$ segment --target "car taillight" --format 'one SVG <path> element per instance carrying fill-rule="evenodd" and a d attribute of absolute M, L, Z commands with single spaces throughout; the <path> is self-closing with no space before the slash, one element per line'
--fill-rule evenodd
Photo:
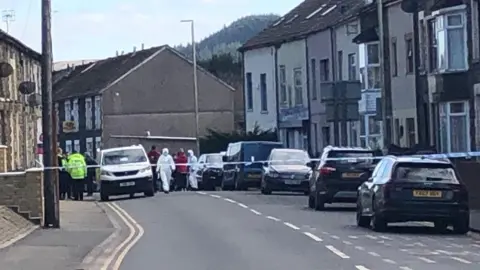
<path fill-rule="evenodd" d="M 331 167 L 329 167 L 323 166 L 325 167 L 321 167 L 319 170 L 319 173 L 322 175 L 327 175 L 335 171 L 336 171 L 336 169 Z"/>
<path fill-rule="evenodd" d="M 391 193 L 394 188 L 394 184 L 391 182 L 386 182 L 388 183 L 384 184 L 382 188 L 383 190 L 384 199 L 389 199 L 391 197 Z"/>

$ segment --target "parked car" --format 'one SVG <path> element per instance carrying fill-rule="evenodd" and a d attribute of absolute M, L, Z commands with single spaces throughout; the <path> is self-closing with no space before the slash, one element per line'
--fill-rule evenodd
<path fill-rule="evenodd" d="M 355 203 L 357 199 L 357 194 L 358 188 L 363 182 L 367 181 L 375 167 L 376 160 L 373 159 L 375 155 L 375 151 L 364 148 L 336 147 L 328 146 L 324 148 L 319 162 L 314 171 L 310 180 L 310 190 L 308 202 L 308 206 L 317 210 L 322 210 L 326 204 L 337 202 L 346 203 Z"/>
<path fill-rule="evenodd" d="M 309 180 L 312 173 L 310 161 L 310 158 L 307 152 L 303 150 L 295 149 L 276 148 L 272 150 L 267 162 L 264 163 L 261 185 L 261 193 L 267 195 L 268 195 L 275 191 L 285 191 L 302 192 L 308 195 L 309 193 Z"/>
<path fill-rule="evenodd" d="M 222 155 L 219 153 L 214 153 L 212 154 L 204 154 L 199 157 L 198 161 L 198 165 L 195 171 L 195 173 L 198 182 L 201 189 L 210 190 L 215 190 L 216 187 L 221 185 L 223 174 L 223 168 Z"/>
<path fill-rule="evenodd" d="M 283 148 L 283 144 L 279 142 L 259 141 L 241 141 L 243 142 L 230 143 L 223 159 L 224 163 L 223 167 L 224 171 L 221 184 L 222 190 L 245 190 L 251 187 L 260 187 L 263 169 L 263 161 L 267 160 L 272 149 L 277 148 Z"/>
<path fill-rule="evenodd" d="M 100 166 L 97 172 L 97 178 L 100 188 L 100 196 L 102 201 L 107 201 L 110 196 L 128 194 L 132 197 L 137 193 L 143 193 L 149 197 L 154 196 L 153 176 L 150 164 L 145 149 L 140 145 L 105 149 L 100 151 L 99 164 Z"/>
<path fill-rule="evenodd" d="M 467 189 L 460 179 L 459 175 L 449 160 L 437 160 L 415 157 L 401 157 L 387 156 L 377 165 L 371 177 L 358 189 L 357 211 L 356 218 L 358 226 L 364 227 L 371 226 L 376 231 L 385 231 L 389 222 L 425 221 L 434 223 L 435 228 L 442 231 L 451 225 L 457 234 L 466 234 L 469 230 L 469 220 L 470 216 Z"/>

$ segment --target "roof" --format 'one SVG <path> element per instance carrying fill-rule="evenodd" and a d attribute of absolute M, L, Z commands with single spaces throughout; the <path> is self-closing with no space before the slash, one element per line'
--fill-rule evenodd
<path fill-rule="evenodd" d="M 84 60 L 80 60 L 62 61 L 54 62 L 53 66 L 53 70 L 56 71 L 65 69 L 71 66 L 83 65 L 86 64 L 98 61 L 97 59 L 82 59 Z"/>
<path fill-rule="evenodd" d="M 113 148 L 103 149 L 102 148 L 101 152 L 110 152 L 122 150 L 136 149 L 140 149 L 144 150 L 144 147 L 141 145 L 132 145 L 130 146 L 126 146 Z"/>
<path fill-rule="evenodd" d="M 367 5 L 364 0 L 304 0 L 303 2 L 286 14 L 279 20 L 265 29 L 242 45 L 239 51 L 243 52 L 248 50 L 271 46 L 276 46 L 288 42 L 305 38 L 307 36 L 323 30 L 350 19 L 359 13 L 363 7 Z"/>
<path fill-rule="evenodd" d="M 94 62 L 54 72 L 53 75 L 55 83 L 53 88 L 55 101 L 66 99 L 74 97 L 96 95 L 102 92 L 119 81 L 146 62 L 163 52 L 168 50 L 177 56 L 182 60 L 187 62 L 193 66 L 193 62 L 177 51 L 167 45 L 162 46 L 155 47 L 101 60 Z M 196 66 L 198 70 L 203 73 L 222 84 L 231 91 L 235 91 L 234 88 L 199 66 Z"/>
<path fill-rule="evenodd" d="M 434 159 L 426 157 L 403 156 L 402 156 L 389 156 L 387 157 L 396 160 L 394 161 L 401 162 L 420 163 L 439 164 L 451 164 L 451 162 L 447 159 Z"/>
<path fill-rule="evenodd" d="M 369 149 L 371 148 L 355 147 L 341 147 L 333 146 L 329 145 L 324 148 L 324 150 L 333 151 L 366 151 L 370 152 L 375 150 Z"/>
<path fill-rule="evenodd" d="M 36 60 L 39 61 L 41 60 L 41 54 L 39 53 L 27 46 L 19 40 L 15 38 L 7 33 L 1 30 L 0 31 L 0 40 L 1 40 L 13 46 L 19 50 L 19 51 L 24 53 L 30 56 Z"/>

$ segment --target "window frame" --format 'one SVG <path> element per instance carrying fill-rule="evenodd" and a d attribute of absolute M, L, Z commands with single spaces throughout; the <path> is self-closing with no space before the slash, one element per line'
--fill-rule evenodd
<path fill-rule="evenodd" d="M 340 49 L 337 53 L 337 74 L 338 76 L 337 81 L 343 81 L 343 51 L 341 50 Z"/>
<path fill-rule="evenodd" d="M 470 105 L 468 100 L 463 101 L 453 101 L 441 103 L 439 104 L 438 113 L 439 117 L 440 137 L 439 135 L 440 142 L 439 144 L 442 152 L 451 153 L 452 151 L 452 136 L 451 127 L 452 117 L 457 117 L 459 116 L 464 117 L 466 125 L 464 132 L 467 146 L 465 150 L 467 152 L 471 151 L 470 128 Z M 458 104 L 463 103 L 463 112 L 451 112 L 451 108 L 452 104 Z M 442 117 L 446 117 L 446 127 L 447 133 L 445 138 L 444 138 L 443 125 L 442 120 L 441 122 Z M 443 144 L 444 139 L 446 139 L 446 145 Z M 464 152 L 463 150 L 460 152 Z"/>
<path fill-rule="evenodd" d="M 286 75 L 287 77 L 286 70 L 286 66 L 284 65 L 280 65 L 279 68 L 279 75 L 278 75 L 280 94 L 280 103 L 281 105 L 285 105 L 288 104 L 287 92 Z"/>
<path fill-rule="evenodd" d="M 328 82 L 331 80 L 330 71 L 330 63 L 328 58 L 324 58 L 319 61 L 319 70 L 320 76 L 319 78 L 320 82 Z"/>
<path fill-rule="evenodd" d="M 102 129 L 102 101 L 100 96 L 95 96 L 94 101 L 94 123 L 95 129 L 98 130 Z"/>
<path fill-rule="evenodd" d="M 391 48 L 392 66 L 392 70 L 391 74 L 393 78 L 394 77 L 398 76 L 398 52 L 397 41 L 396 37 L 393 37 L 391 40 Z"/>
<path fill-rule="evenodd" d="M 348 78 L 350 81 L 354 81 L 357 80 L 357 60 L 356 53 L 351 53 L 347 55 L 348 61 Z M 352 64 L 352 60 L 353 58 L 353 62 Z"/>
<path fill-rule="evenodd" d="M 409 33 L 405 35 L 405 74 L 409 75 L 413 74 L 415 70 L 414 47 L 413 38 L 412 33 Z"/>
<path fill-rule="evenodd" d="M 79 129 L 79 125 L 80 121 L 79 116 L 79 112 L 80 108 L 79 103 L 79 99 L 77 98 L 75 98 L 72 103 L 72 112 L 73 120 L 75 123 L 75 130 L 78 131 Z"/>
<path fill-rule="evenodd" d="M 247 110 L 249 111 L 253 111 L 253 81 L 252 74 L 251 72 L 247 72 L 245 73 L 246 95 L 246 100 Z"/>
<path fill-rule="evenodd" d="M 92 130 L 93 128 L 93 101 L 91 97 L 87 97 L 84 99 L 85 115 L 85 126 L 86 130 Z M 89 103 L 89 108 L 88 106 Z"/>
<path fill-rule="evenodd" d="M 311 58 L 310 61 L 310 73 L 311 77 L 310 86 L 310 91 L 312 95 L 312 100 L 317 100 L 318 96 L 317 87 L 317 78 L 316 74 L 317 70 L 317 63 L 316 58 Z"/>
<path fill-rule="evenodd" d="M 265 73 L 261 73 L 260 76 L 260 98 L 261 112 L 263 113 L 267 113 L 268 111 L 268 101 L 267 82 L 267 74 Z"/>
<path fill-rule="evenodd" d="M 72 115 L 72 104 L 70 100 L 66 100 L 65 102 L 64 100 L 64 121 L 72 121 L 73 116 Z"/>
<path fill-rule="evenodd" d="M 381 73 L 380 58 L 377 63 L 369 63 L 369 46 L 377 46 L 377 49 L 380 50 L 380 46 L 378 41 L 373 42 L 363 43 L 359 45 L 359 66 L 360 80 L 362 84 L 362 89 L 380 89 L 381 79 Z M 375 69 L 378 70 L 378 80 L 376 83 L 377 85 L 370 86 L 368 80 L 370 71 Z M 380 57 L 380 53 L 378 50 L 378 57 Z"/>
<path fill-rule="evenodd" d="M 293 104 L 296 106 L 303 106 L 303 86 L 304 82 L 303 77 L 303 72 L 302 68 L 294 68 L 293 71 L 293 76 L 294 94 L 295 92 L 294 98 L 295 102 Z M 299 76 L 300 81 L 301 82 L 297 84 L 297 76 Z"/>

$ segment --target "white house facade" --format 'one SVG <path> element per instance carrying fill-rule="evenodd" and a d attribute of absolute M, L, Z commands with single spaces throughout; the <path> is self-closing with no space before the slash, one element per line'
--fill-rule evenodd
<path fill-rule="evenodd" d="M 244 74 L 244 90 L 245 112 L 246 132 L 251 131 L 257 126 L 262 130 L 272 130 L 277 128 L 277 109 L 275 70 L 275 47 L 266 47 L 264 48 L 254 49 L 243 52 Z"/>
<path fill-rule="evenodd" d="M 278 83 L 278 118 L 280 139 L 288 148 L 308 149 L 308 135 L 309 118 L 307 80 L 306 49 L 306 40 L 304 39 L 282 44 L 277 50 L 277 61 Z"/>

